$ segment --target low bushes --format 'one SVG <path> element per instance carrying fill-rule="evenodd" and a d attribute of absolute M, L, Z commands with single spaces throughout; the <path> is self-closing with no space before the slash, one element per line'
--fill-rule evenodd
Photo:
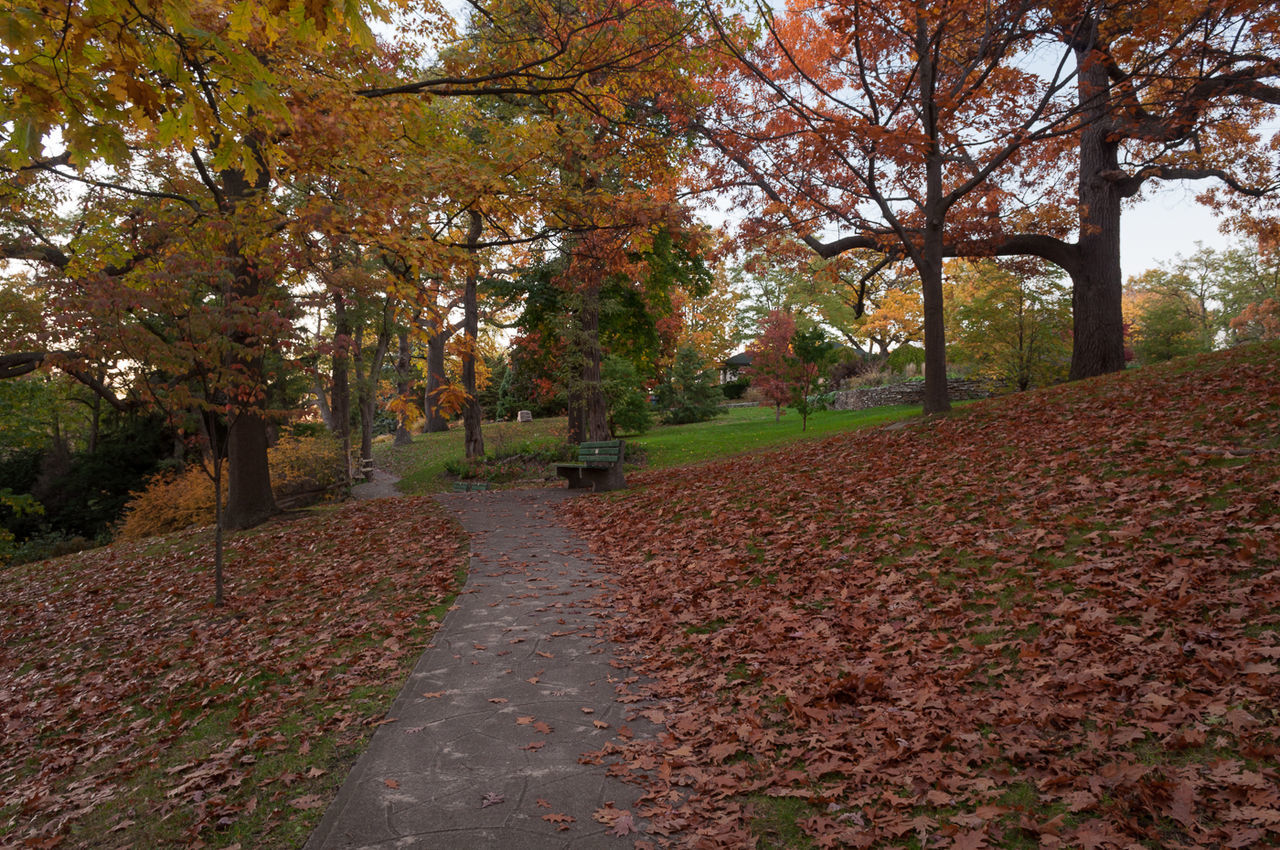
<path fill-rule="evenodd" d="M 142 491 L 133 496 L 126 506 L 124 518 L 117 535 L 124 539 L 138 539 L 173 532 L 193 525 L 208 524 L 214 521 L 215 509 L 213 484 L 208 474 L 198 465 L 192 464 L 180 473 L 169 471 L 153 476 Z M 344 461 L 340 444 L 328 434 L 314 436 L 284 436 L 268 453 L 273 492 L 281 506 L 296 506 L 310 502 L 342 485 Z M 224 469 L 223 487 L 225 498 L 226 482 Z"/>

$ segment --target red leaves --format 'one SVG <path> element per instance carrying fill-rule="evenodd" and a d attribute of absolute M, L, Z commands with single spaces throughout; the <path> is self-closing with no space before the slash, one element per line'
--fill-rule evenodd
<path fill-rule="evenodd" d="M 920 830 L 963 846 L 999 846 L 1018 830 L 1060 847 L 1165 843 L 1210 847 L 1280 839 L 1280 774 L 1274 770 L 1280 696 L 1280 525 L 1280 420 L 1248 413 L 1280 407 L 1280 348 L 1271 347 L 1218 354 L 1194 370 L 1150 369 L 975 406 L 954 417 L 895 431 L 865 432 L 718 464 L 639 476 L 624 498 L 570 502 L 566 510 L 580 529 L 600 542 L 595 555 L 617 567 L 615 636 L 663 704 L 667 732 L 660 741 L 620 741 L 623 762 L 648 774 L 657 827 L 688 818 L 698 835 L 732 834 L 732 801 L 759 794 L 807 800 L 814 814 L 804 820 L 819 844 L 894 842 Z M 1182 447 L 1221 447 L 1218 461 L 1189 465 Z M 855 816 L 865 822 L 856 841 L 844 835 Z"/>
<path fill-rule="evenodd" d="M 384 706 L 351 702 L 352 692 L 374 684 L 391 691 L 425 640 L 420 613 L 438 604 L 452 588 L 455 568 L 462 562 L 461 536 L 429 499 L 400 501 L 393 516 L 377 503 L 350 504 L 328 514 L 272 524 L 228 541 L 229 611 L 209 609 L 208 532 L 188 532 L 161 540 L 122 544 L 42 564 L 10 568 L 0 616 L 0 774 L 8 777 L 0 805 L 29 800 L 23 828 L 5 836 L 19 843 L 47 828 L 76 832 L 76 813 L 107 804 L 128 809 L 138 823 L 190 823 L 190 833 L 170 833 L 171 844 L 194 844 L 202 831 L 222 827 L 262 805 L 302 811 L 320 810 L 330 796 L 309 793 L 326 773 L 318 768 L 273 775 L 279 754 L 305 757 L 320 739 L 346 747 L 383 718 Z M 133 799 L 149 768 L 158 768 L 154 801 Z M 129 843 L 130 832 L 123 827 L 116 843 Z"/>

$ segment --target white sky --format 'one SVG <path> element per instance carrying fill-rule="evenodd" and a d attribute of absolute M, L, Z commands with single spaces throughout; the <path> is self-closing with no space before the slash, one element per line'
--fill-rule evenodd
<path fill-rule="evenodd" d="M 1224 249 L 1237 240 L 1219 231 L 1220 220 L 1215 212 L 1195 201 L 1196 187 L 1203 184 L 1173 183 L 1153 192 L 1135 206 L 1124 211 L 1122 218 L 1121 265 L 1125 280 L 1150 268 L 1172 263 L 1179 255 L 1188 256 L 1197 250 L 1197 241 L 1213 249 Z"/>

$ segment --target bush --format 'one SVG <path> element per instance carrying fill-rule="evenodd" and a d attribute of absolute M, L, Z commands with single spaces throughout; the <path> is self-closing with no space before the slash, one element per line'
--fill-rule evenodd
<path fill-rule="evenodd" d="M 913 364 L 916 368 L 922 368 L 925 361 L 925 353 L 922 347 L 911 345 L 901 345 L 890 353 L 886 360 L 886 366 L 891 372 L 906 373 Z"/>
<path fill-rule="evenodd" d="M 742 399 L 746 393 L 750 386 L 750 376 L 742 376 L 733 380 L 727 382 L 720 385 L 721 392 L 726 400 L 735 401 Z"/>
<path fill-rule="evenodd" d="M 134 495 L 127 505 L 124 519 L 116 533 L 123 539 L 137 539 L 170 533 L 195 525 L 210 525 L 215 519 L 213 482 L 199 464 L 192 464 L 180 473 L 166 471 L 152 477 L 142 491 Z M 273 492 L 279 502 L 285 502 L 333 489 L 342 482 L 344 461 L 340 444 L 329 433 L 318 437 L 285 435 L 268 453 Z M 225 499 L 227 484 L 224 466 L 223 495 Z"/>

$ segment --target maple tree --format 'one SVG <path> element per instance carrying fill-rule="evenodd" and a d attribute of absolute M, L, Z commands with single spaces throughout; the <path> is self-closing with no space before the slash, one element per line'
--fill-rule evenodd
<path fill-rule="evenodd" d="M 796 333 L 796 321 L 791 315 L 779 310 L 773 310 L 761 322 L 758 336 L 748 347 L 748 351 L 753 357 L 751 365 L 744 370 L 751 380 L 751 387 L 762 396 L 762 404 L 772 404 L 775 409 L 775 421 L 780 421 L 782 409 L 791 399 L 798 374 L 797 361 L 792 348 L 792 341 Z"/>
<path fill-rule="evenodd" d="M 1280 351 L 1273 342 L 976 404 L 960 415 L 893 430 L 864 431 L 708 465 L 635 474 L 624 498 L 568 502 L 562 511 L 612 569 L 614 618 L 607 625 L 651 699 L 644 715 L 666 729 L 654 738 L 611 742 L 597 756 L 617 761 L 648 789 L 637 809 L 655 832 L 714 846 L 750 846 L 784 811 L 817 847 L 895 846 L 907 841 L 952 846 L 1125 846 L 1147 843 L 1193 847 L 1266 846 L 1280 837 L 1280 789 L 1274 769 L 1279 673 L 1278 540 L 1272 531 L 1280 425 L 1269 413 L 1280 400 Z"/>
<path fill-rule="evenodd" d="M 320 69 L 340 65 L 350 42 L 372 43 L 362 5 L 287 10 L 254 3 L 214 3 L 193 7 L 170 7 L 148 14 L 70 4 L 62 15 L 50 16 L 33 7 L 18 26 L 5 31 L 4 85 L 14 96 L 6 102 L 6 120 L 15 128 L 3 146 L 3 162 L 22 201 L 25 175 L 39 173 L 65 186 L 85 185 L 105 193 L 95 203 L 96 233 L 111 235 L 94 251 L 78 240 L 76 262 L 63 265 L 73 276 L 106 277 L 127 305 L 128 276 L 147 273 L 147 263 L 174 265 L 174 245 L 194 265 L 205 260 L 207 273 L 226 276 L 223 325 L 209 340 L 224 338 L 217 373 L 231 381 L 217 386 L 208 402 L 225 405 L 235 425 L 227 434 L 230 467 L 229 524 L 240 528 L 258 522 L 275 511 L 265 462 L 270 354 L 289 331 L 280 282 L 280 210 L 271 203 L 284 178 L 305 165 L 294 129 L 310 105 L 323 112 L 342 96 L 312 99 L 307 96 L 345 87 Z M 48 243 L 40 229 L 29 229 L 20 239 L 7 241 L 5 255 L 54 264 L 70 253 Z M 168 281 L 150 275 L 148 286 L 179 288 L 191 275 Z M 61 337 L 78 342 L 78 328 L 70 328 Z M 162 334 L 153 343 L 160 349 L 167 344 Z M 137 362 L 167 355 L 161 350 Z"/>

